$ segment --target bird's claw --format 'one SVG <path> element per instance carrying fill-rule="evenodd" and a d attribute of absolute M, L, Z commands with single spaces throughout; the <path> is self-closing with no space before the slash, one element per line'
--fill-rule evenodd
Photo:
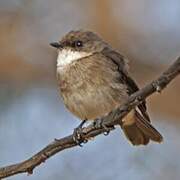
<path fill-rule="evenodd" d="M 81 148 L 82 146 L 82 142 L 83 144 L 82 137 L 82 128 L 78 128 L 80 127 L 76 128 L 75 127 L 73 134 L 73 139 Z"/>
<path fill-rule="evenodd" d="M 110 131 L 111 128 L 108 127 L 104 124 L 102 119 L 96 119 L 94 122 L 94 127 L 97 128 L 103 128 L 105 130 L 103 134 L 106 136 L 109 135 Z"/>
<path fill-rule="evenodd" d="M 82 132 L 83 128 L 82 127 L 86 120 L 84 120 L 78 127 L 74 129 L 73 135 L 73 139 L 77 144 L 78 145 L 81 147 L 83 147 L 82 143 L 87 143 L 88 141 L 89 140 L 85 139 L 82 138 L 83 134 L 83 130 Z"/>

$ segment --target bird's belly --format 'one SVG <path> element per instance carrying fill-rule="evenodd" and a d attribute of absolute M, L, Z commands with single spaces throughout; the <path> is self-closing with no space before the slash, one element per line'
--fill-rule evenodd
<path fill-rule="evenodd" d="M 116 90 L 114 90 L 109 87 L 105 87 L 101 86 L 103 87 L 91 87 L 83 89 L 84 88 L 77 89 L 70 92 L 72 93 L 62 93 L 63 99 L 66 106 L 72 113 L 81 119 L 85 119 L 92 120 L 106 115 L 112 110 L 122 103 L 124 102 L 127 97 L 123 95 L 119 92 L 118 94 Z"/>
<path fill-rule="evenodd" d="M 107 62 L 98 60 L 98 57 L 94 58 L 95 59 L 88 58 L 75 62 L 62 70 L 57 68 L 58 81 L 63 99 L 66 106 L 72 113 L 81 119 L 87 119 L 92 120 L 106 115 L 113 109 L 124 102 L 128 98 L 126 85 L 123 84 L 119 79 L 119 74 L 115 66 L 109 61 Z"/>

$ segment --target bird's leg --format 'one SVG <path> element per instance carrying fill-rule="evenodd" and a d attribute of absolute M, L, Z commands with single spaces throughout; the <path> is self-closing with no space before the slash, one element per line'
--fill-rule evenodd
<path fill-rule="evenodd" d="M 81 147 L 82 147 L 82 143 L 86 143 L 87 141 L 88 140 L 83 140 L 82 137 L 83 131 L 82 133 L 82 128 L 85 123 L 87 120 L 88 119 L 86 119 L 82 121 L 77 128 L 74 129 L 73 136 L 73 140 Z"/>
<path fill-rule="evenodd" d="M 104 124 L 103 119 L 95 119 L 94 122 L 94 127 L 97 128 L 102 128 L 106 131 L 103 133 L 106 137 L 110 132 L 110 129 L 114 128 L 114 126 L 112 127 L 108 127 Z"/>

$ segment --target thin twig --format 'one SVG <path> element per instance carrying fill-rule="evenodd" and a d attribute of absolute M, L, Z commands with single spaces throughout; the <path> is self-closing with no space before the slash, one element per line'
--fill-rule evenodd
<path fill-rule="evenodd" d="M 149 84 L 129 97 L 127 101 L 123 105 L 116 109 L 111 112 L 110 114 L 103 118 L 103 121 L 106 126 L 112 127 L 112 125 L 115 125 L 119 123 L 119 119 L 121 119 L 127 115 L 127 113 L 138 105 L 149 96 L 156 92 L 159 92 L 163 90 L 176 76 L 180 74 L 180 56 L 161 76 Z M 58 139 L 55 140 L 44 148 L 39 152 L 28 159 L 22 162 L 8 166 L 0 168 L 0 178 L 8 177 L 17 174 L 21 173 L 25 173 L 32 174 L 34 169 L 35 168 L 52 156 L 61 151 L 72 147 L 77 146 L 77 144 L 73 139 L 73 135 L 70 135 L 63 138 L 56 140 Z M 90 125 L 84 128 L 83 127 L 83 132 L 82 141 L 86 140 L 87 139 L 91 139 L 96 136 L 103 133 L 104 132 L 104 128 L 97 128 L 92 124 L 90 124 Z"/>

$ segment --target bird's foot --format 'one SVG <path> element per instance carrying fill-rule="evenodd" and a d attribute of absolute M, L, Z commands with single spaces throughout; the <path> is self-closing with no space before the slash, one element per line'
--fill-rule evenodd
<path fill-rule="evenodd" d="M 78 145 L 81 147 L 82 147 L 82 143 L 87 143 L 87 140 L 82 138 L 83 132 L 82 130 L 84 129 L 82 128 L 84 124 L 86 121 L 87 120 L 83 120 L 78 127 L 74 129 L 73 135 L 73 139 L 77 144 Z"/>
<path fill-rule="evenodd" d="M 114 126 L 110 127 L 108 127 L 104 124 L 103 119 L 95 119 L 94 122 L 94 127 L 97 128 L 103 128 L 104 129 L 104 133 L 102 133 L 106 136 L 109 134 L 111 129 L 115 127 Z"/>

